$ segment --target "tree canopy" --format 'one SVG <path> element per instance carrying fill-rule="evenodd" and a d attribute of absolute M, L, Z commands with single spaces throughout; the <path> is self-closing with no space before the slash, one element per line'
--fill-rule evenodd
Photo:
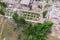
<path fill-rule="evenodd" d="M 13 16 L 11 17 L 15 20 L 19 19 L 18 18 L 18 16 L 17 12 L 14 12 Z"/>
<path fill-rule="evenodd" d="M 30 24 L 29 25 L 25 30 L 26 35 L 28 35 L 28 39 L 31 40 L 46 40 L 46 34 L 51 27 L 53 23 L 51 21 L 45 20 L 43 24 L 41 23 L 35 23 L 34 25 Z"/>
<path fill-rule="evenodd" d="M 0 13 L 1 15 L 5 15 L 4 11 L 1 9 L 0 8 Z"/>
<path fill-rule="evenodd" d="M 0 6 L 3 7 L 7 7 L 7 4 L 4 2 L 0 2 Z"/>

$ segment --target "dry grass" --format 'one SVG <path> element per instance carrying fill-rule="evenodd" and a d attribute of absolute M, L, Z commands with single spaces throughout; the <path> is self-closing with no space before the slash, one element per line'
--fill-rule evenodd
<path fill-rule="evenodd" d="M 6 29 L 7 35 L 6 33 L 2 33 L 6 35 L 5 38 L 6 36 L 6 40 L 16 40 L 17 36 L 17 32 L 13 30 L 14 25 L 11 23 L 8 22 L 4 25 L 6 25 Z"/>
<path fill-rule="evenodd" d="M 3 32 L 1 38 L 2 36 L 2 40 L 5 36 L 6 40 L 18 40 L 16 39 L 17 37 L 17 32 L 13 30 L 13 26 L 14 27 L 13 23 L 7 21 L 4 26 Z M 5 19 L 2 21 L 2 19 L 1 21 L 2 17 L 0 17 L 0 32 L 2 27 L 1 25 L 5 23 L 3 22 Z"/>
<path fill-rule="evenodd" d="M 60 39 L 59 39 L 56 37 L 52 36 L 48 34 L 47 36 L 47 40 L 60 40 Z"/>

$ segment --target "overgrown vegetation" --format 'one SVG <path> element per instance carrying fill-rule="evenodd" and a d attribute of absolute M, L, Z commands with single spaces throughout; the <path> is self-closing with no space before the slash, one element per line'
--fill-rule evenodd
<path fill-rule="evenodd" d="M 22 31 L 23 31 L 24 35 L 26 35 L 27 39 L 26 40 L 46 40 L 46 34 L 49 30 L 50 29 L 53 23 L 51 21 L 45 20 L 44 23 L 30 23 L 25 21 L 25 19 L 23 17 L 20 17 L 18 16 L 16 19 L 20 21 L 17 23 L 19 25 L 19 27 L 21 27 L 21 25 L 23 26 L 22 24 L 24 24 L 25 27 L 23 29 Z M 21 36 L 20 36 L 21 34 L 19 32 L 18 39 L 20 39 Z M 18 28 L 18 26 L 16 28 Z M 25 25 L 26 22 L 26 25 Z M 16 14 L 17 15 L 17 14 Z M 16 16 L 15 17 L 16 17 Z M 19 17 L 19 18 L 18 17 Z M 17 18 L 18 18 L 18 19 Z M 14 19 L 15 20 L 15 19 Z M 24 40 L 25 40 L 25 39 Z"/>

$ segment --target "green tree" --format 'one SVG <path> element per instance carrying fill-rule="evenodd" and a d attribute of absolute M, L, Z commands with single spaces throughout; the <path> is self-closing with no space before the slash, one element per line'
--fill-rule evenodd
<path fill-rule="evenodd" d="M 42 5 L 37 5 L 39 6 L 37 7 L 42 9 Z"/>
<path fill-rule="evenodd" d="M 12 17 L 16 22 L 18 20 L 18 16 L 17 12 L 14 12 L 13 16 Z"/>
<path fill-rule="evenodd" d="M 32 10 L 32 5 L 30 3 L 29 6 L 30 10 Z"/>
<path fill-rule="evenodd" d="M 47 10 L 46 10 L 44 11 L 43 12 L 43 17 L 44 19 L 47 13 Z"/>
<path fill-rule="evenodd" d="M 1 15 L 5 15 L 4 11 L 1 9 L 0 8 L 0 13 Z"/>
<path fill-rule="evenodd" d="M 21 33 L 19 31 L 17 38 L 19 40 L 20 40 L 21 36 Z"/>
<path fill-rule="evenodd" d="M 46 0 L 46 3 L 50 2 L 48 1 L 50 0 Z"/>
<path fill-rule="evenodd" d="M 0 2 L 0 14 L 5 15 L 5 12 L 4 11 L 7 6 L 5 2 Z"/>
<path fill-rule="evenodd" d="M 48 26 L 52 26 L 53 23 L 51 21 L 47 20 L 45 20 L 43 24 Z"/>
<path fill-rule="evenodd" d="M 26 23 L 25 18 L 22 16 L 20 16 L 18 17 L 19 23 L 23 23 L 22 24 Z"/>
<path fill-rule="evenodd" d="M 51 27 L 52 26 L 52 22 L 47 20 L 45 20 L 44 23 L 40 24 L 42 23 L 35 23 L 34 25 L 30 24 L 29 25 L 26 29 L 25 31 L 26 35 L 28 35 L 29 40 L 46 40 L 46 34 Z"/>
<path fill-rule="evenodd" d="M 7 7 L 6 3 L 4 2 L 0 2 L 0 6 L 3 7 Z"/>
<path fill-rule="evenodd" d="M 50 7 L 50 4 L 46 4 L 44 7 L 45 10 L 47 8 Z"/>

